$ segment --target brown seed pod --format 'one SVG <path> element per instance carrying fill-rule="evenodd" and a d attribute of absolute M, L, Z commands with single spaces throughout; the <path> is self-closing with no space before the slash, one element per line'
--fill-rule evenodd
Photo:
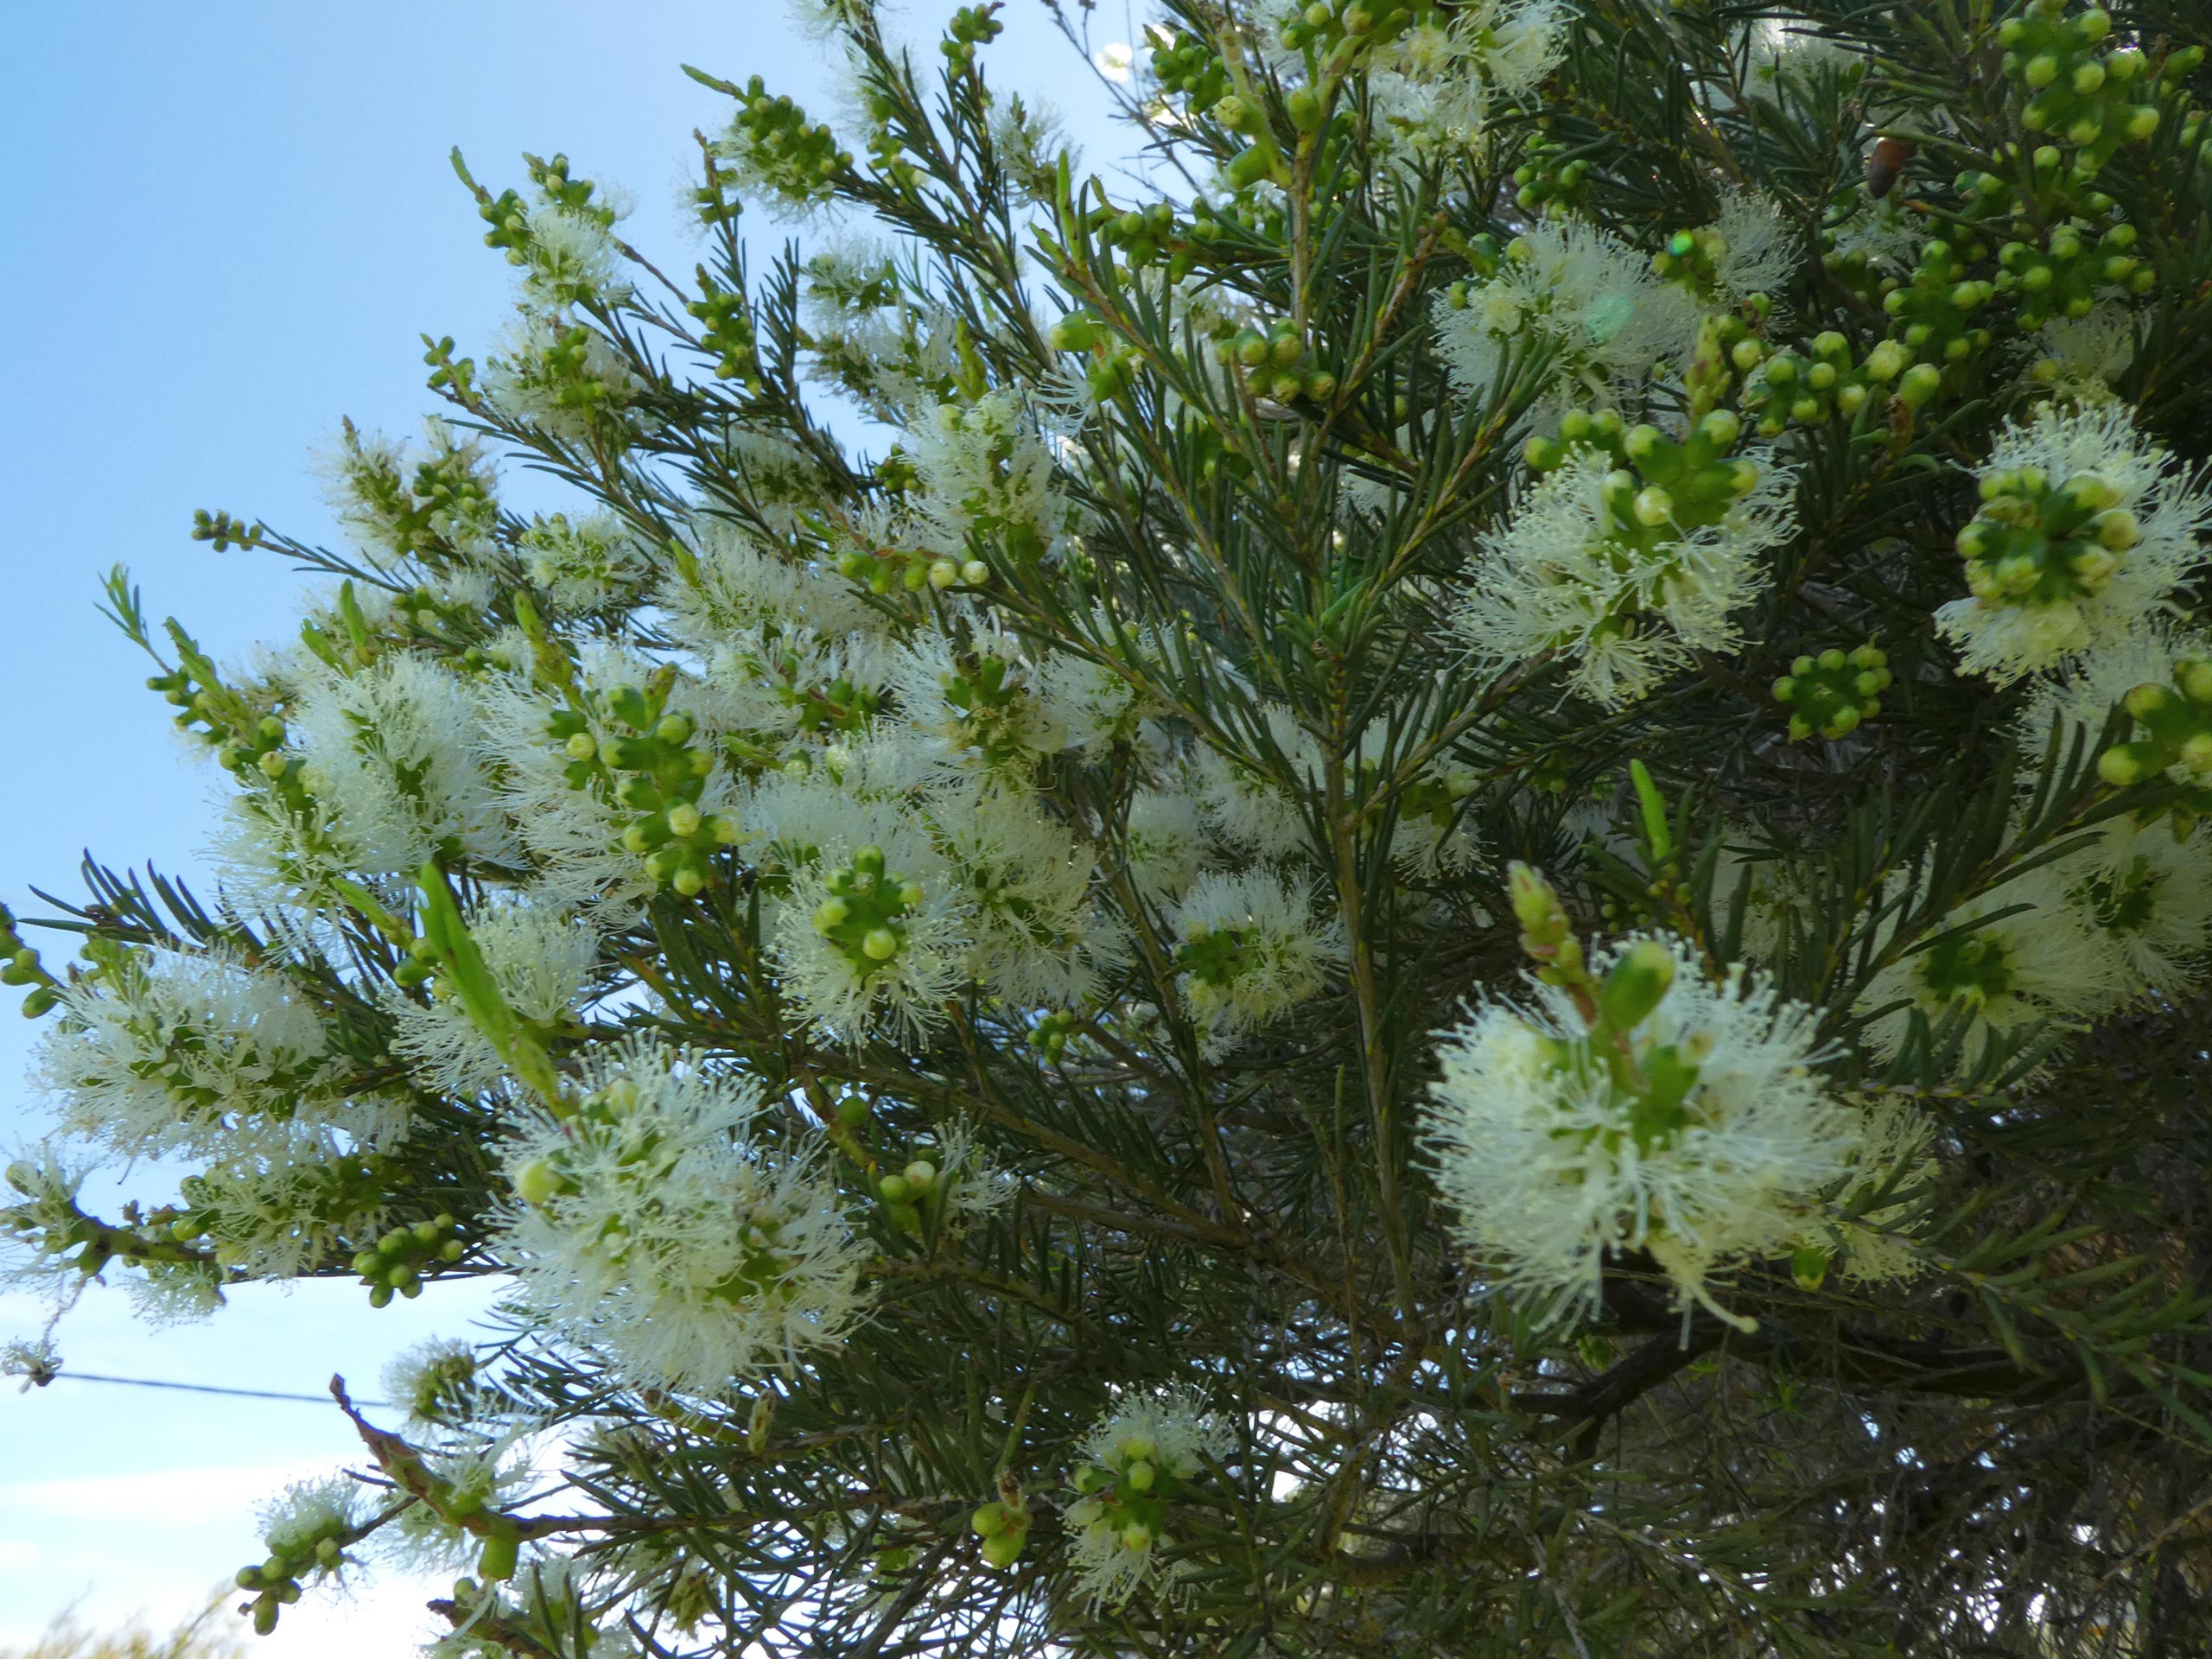
<path fill-rule="evenodd" d="M 1870 195 L 1878 200 L 1886 196 L 1915 155 L 1915 147 L 1903 139 L 1885 136 L 1877 139 L 1869 150 L 1866 160 L 1866 180 Z"/>

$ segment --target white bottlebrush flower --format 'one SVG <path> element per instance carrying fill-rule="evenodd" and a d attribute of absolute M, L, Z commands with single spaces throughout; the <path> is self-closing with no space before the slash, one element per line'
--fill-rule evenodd
<path fill-rule="evenodd" d="M 525 901 L 483 905 L 468 916 L 469 932 L 510 1009 L 524 1020 L 548 1027 L 569 1020 L 580 1007 L 597 957 L 597 941 L 589 928 L 560 906 Z M 392 988 L 385 995 L 385 1006 L 397 1022 L 392 1048 L 406 1060 L 418 1085 L 449 1098 L 467 1099 L 496 1087 L 507 1072 L 505 1060 L 463 1009 L 450 1001 L 432 999 L 420 1002 Z"/>
<path fill-rule="evenodd" d="M 1774 99 L 1786 91 L 1806 86 L 1823 72 L 1841 73 L 1866 60 L 1845 43 L 1818 34 L 1812 20 L 1795 13 L 1780 12 L 1758 19 L 1745 27 L 1737 47 L 1745 64 L 1745 81 L 1749 90 Z"/>
<path fill-rule="evenodd" d="M 1426 1128 L 1441 1193 L 1457 1212 L 1461 1242 L 1498 1263 L 1508 1281 L 1560 1295 L 1578 1311 L 1595 1305 L 1605 1258 L 1611 1251 L 1650 1249 L 1688 1300 L 1707 1300 L 1706 1275 L 1726 1259 L 1770 1253 L 1797 1230 L 1802 1201 L 1848 1172 L 1854 1152 L 1853 1120 L 1816 1075 L 1815 1014 L 1738 966 L 1713 982 L 1688 943 L 1664 936 L 1626 938 L 1592 954 L 1595 975 L 1644 974 L 1643 993 L 1621 1010 L 1620 1051 L 1600 1039 L 1567 990 L 1532 981 L 1528 1002 L 1486 999 L 1461 1026 L 1443 1033 Z"/>
<path fill-rule="evenodd" d="M 1799 250 L 1796 232 L 1785 219 L 1780 203 L 1758 190 L 1745 188 L 1726 194 L 1718 219 L 1709 228 L 1719 236 L 1722 246 L 1714 259 L 1715 273 L 1722 288 L 1733 296 L 1746 298 L 1754 294 L 1777 295 L 1787 285 L 1797 265 Z"/>
<path fill-rule="evenodd" d="M 703 658 L 739 637 L 807 627 L 823 636 L 880 632 L 885 619 L 868 605 L 850 582 L 763 541 L 759 536 L 724 519 L 702 513 L 688 526 L 684 538 L 693 555 L 691 570 L 672 575 L 661 588 L 660 603 L 667 612 L 671 632 Z"/>
<path fill-rule="evenodd" d="M 1859 1284 L 1893 1281 L 1914 1278 L 1928 1266 L 1928 1260 L 1897 1227 L 1907 1218 L 1903 1213 L 1922 1187 L 1939 1179 L 1941 1172 L 1932 1152 L 1934 1126 L 1903 1096 L 1885 1094 L 1861 1108 L 1854 1177 L 1835 1192 L 1825 1212 L 1809 1223 L 1794 1243 L 1819 1247 L 1831 1257 L 1838 1257 L 1844 1279 Z"/>
<path fill-rule="evenodd" d="M 1201 748 L 1196 759 L 1195 793 L 1211 829 L 1220 837 L 1239 849 L 1273 858 L 1288 857 L 1307 849 L 1310 833 L 1302 798 L 1319 788 L 1323 768 L 1319 746 L 1287 707 L 1269 703 L 1261 709 L 1267 743 L 1257 747 L 1269 766 L 1266 772 L 1208 746 Z"/>
<path fill-rule="evenodd" d="M 295 1483 L 262 1509 L 259 1517 L 262 1539 L 270 1556 L 283 1558 L 297 1573 L 335 1573 L 345 1560 L 340 1537 L 372 1517 L 372 1507 L 362 1485 L 343 1473 L 319 1479 Z"/>
<path fill-rule="evenodd" d="M 2034 383 L 2048 387 L 2054 399 L 2078 404 L 2096 404 L 2112 400 L 2114 387 L 2131 365 L 2136 354 L 2135 308 L 2125 302 L 2106 301 L 2082 317 L 2054 316 L 2033 336 L 2032 346 L 2037 356 L 2030 374 Z"/>
<path fill-rule="evenodd" d="M 616 603 L 633 602 L 653 574 L 653 556 L 612 512 L 598 512 L 572 520 L 560 513 L 538 518 L 520 535 L 517 550 L 531 582 L 543 591 L 555 612 L 569 616 L 592 612 Z"/>
<path fill-rule="evenodd" d="M 750 740 L 751 770 L 788 761 L 813 744 L 839 741 L 886 706 L 898 665 L 898 649 L 870 635 L 823 636 L 807 627 L 761 626 L 738 631 L 709 653 L 696 706 L 702 721 L 726 735 Z"/>
<path fill-rule="evenodd" d="M 1346 944 L 1341 923 L 1335 918 L 1316 915 L 1312 892 L 1291 886 L 1267 870 L 1203 875 L 1175 906 L 1170 917 L 1181 992 L 1193 1016 L 1205 1030 L 1207 1051 L 1216 1054 L 1321 990 L 1329 971 L 1345 960 Z"/>
<path fill-rule="evenodd" d="M 1048 559 L 1058 554 L 1077 525 L 1076 509 L 1057 484 L 1052 454 L 1012 391 L 989 392 L 969 405 L 941 404 L 903 440 L 922 485 L 918 514 L 931 529 L 935 544 L 950 557 L 966 558 L 971 539 L 1017 561 Z"/>
<path fill-rule="evenodd" d="M 1788 539 L 1795 523 L 1792 476 L 1764 452 L 1751 452 L 1738 463 L 1754 469 L 1756 479 L 1717 521 L 1683 531 L 1667 520 L 1646 527 L 1628 506 L 1648 497 L 1632 474 L 1613 470 L 1605 453 L 1587 447 L 1573 453 L 1522 499 L 1502 526 L 1484 534 L 1471 583 L 1453 619 L 1459 636 L 1487 663 L 1504 667 L 1551 650 L 1567 660 L 1573 689 L 1604 706 L 1615 707 L 1642 698 L 1666 675 L 1688 665 L 1696 652 L 1728 650 L 1741 639 L 1736 614 L 1756 597 L 1769 577 L 1767 553 Z"/>
<path fill-rule="evenodd" d="M 904 721 L 942 747 L 944 770 L 955 774 L 973 771 L 1001 772 L 1024 781 L 1038 760 L 1068 747 L 1069 732 L 1039 688 L 1037 665 L 1013 637 L 977 627 L 961 639 L 935 629 L 918 632 L 893 659 L 892 677 Z"/>
<path fill-rule="evenodd" d="M 1154 905 L 1179 899 L 1199 874 L 1205 855 L 1203 825 L 1197 803 L 1183 791 L 1145 788 L 1136 791 L 1130 798 L 1123 843 L 1131 881 L 1140 897 Z"/>
<path fill-rule="evenodd" d="M 916 1033 L 942 1018 L 942 1005 L 965 982 L 972 944 L 970 909 L 963 896 L 938 870 L 910 860 L 891 861 L 881 847 L 868 843 L 844 856 L 832 851 L 797 874 L 773 919 L 771 948 L 785 992 L 801 1014 L 820 1022 L 837 1036 L 855 1041 L 879 1028 Z"/>
<path fill-rule="evenodd" d="M 436 853 L 512 867 L 519 852 L 494 779 L 484 762 L 484 702 L 476 688 L 458 674 L 424 656 L 396 652 L 347 677 L 328 677 L 308 690 L 295 712 L 291 728 L 303 763 L 302 782 L 330 811 L 333 833 L 347 846 L 356 868 L 369 874 L 409 875 Z"/>
<path fill-rule="evenodd" d="M 621 275 L 624 259 L 612 229 L 616 214 L 586 207 L 580 210 L 547 200 L 531 207 L 525 215 L 526 238 L 522 247 L 524 291 L 537 301 L 557 307 L 582 303 L 618 304 L 630 297 L 632 286 Z"/>
<path fill-rule="evenodd" d="M 585 1067 L 583 1105 L 568 1120 L 529 1115 L 503 1149 L 503 1166 L 518 1197 L 504 1215 L 499 1243 L 529 1304 L 569 1335 L 607 1349 L 636 1380 L 709 1393 L 839 1342 L 863 1307 L 856 1277 L 868 1252 L 842 1215 L 835 1185 L 813 1153 L 779 1144 L 766 1133 L 758 1083 L 706 1069 L 701 1061 L 639 1038 L 594 1056 Z"/>
<path fill-rule="evenodd" d="M 2146 824 L 2126 816 L 2101 824 L 2090 846 L 2010 882 L 2000 891 L 2046 909 L 2063 909 L 2082 923 L 2111 963 L 2111 1001 L 2125 1002 L 2183 993 L 2202 980 L 2212 938 L 2212 834 L 2200 821 L 2178 832 L 2171 818 Z M 2097 1012 L 2094 1002 L 2069 1010 L 2080 1015 Z"/>
<path fill-rule="evenodd" d="M 224 1156 L 181 1181 L 179 1205 L 219 1267 L 266 1280 L 296 1277 L 346 1259 L 349 1242 L 377 1237 L 384 1229 L 385 1201 L 384 1191 L 359 1159 L 313 1143 L 282 1151 L 257 1150 L 249 1138 L 224 1148 Z"/>
<path fill-rule="evenodd" d="M 508 327 L 481 372 L 480 384 L 485 397 L 506 416 L 567 443 L 587 444 L 645 392 L 645 384 L 598 328 L 556 316 L 524 316 Z"/>
<path fill-rule="evenodd" d="M 1936 1028 L 1963 1014 L 1967 1020 L 1959 1064 L 1971 1068 L 1990 1039 L 2022 1033 L 2049 1020 L 2072 1027 L 2112 1006 L 2120 985 L 2114 954 L 2077 906 L 2067 904 L 2031 875 L 1962 902 L 1934 924 L 1909 953 L 1879 970 L 1857 1001 L 1858 1011 L 1872 1018 L 1864 1040 L 1885 1058 L 1902 1046 L 1916 1009 Z"/>
<path fill-rule="evenodd" d="M 410 1347 L 387 1363 L 380 1377 L 383 1397 L 406 1413 L 413 1424 L 442 1428 L 474 1417 L 487 1397 L 477 1351 L 470 1343 L 453 1338 L 433 1338 Z"/>
<path fill-rule="evenodd" d="M 1046 815 L 1036 796 L 1010 789 L 970 787 L 943 793 L 927 804 L 940 851 L 963 895 L 971 945 L 971 976 L 1013 1004 L 1067 1009 L 1088 1001 L 1098 987 L 1100 970 L 1121 955 L 1116 937 L 1090 906 L 1090 893 L 1097 862 L 1087 843 Z"/>
<path fill-rule="evenodd" d="M 1128 676 L 1090 657 L 1062 647 L 1046 652 L 1035 670 L 1036 686 L 1054 724 L 1065 734 L 1068 746 L 1094 754 L 1118 741 L 1130 739 L 1154 706 Z M 1148 633 L 1131 626 L 1128 645 L 1150 656 Z M 1102 618 L 1097 622 L 1098 632 L 1110 639 L 1110 624 Z"/>
<path fill-rule="evenodd" d="M 1171 1569 L 1162 1562 L 1168 1503 L 1181 1484 L 1202 1478 L 1209 1462 L 1224 1462 L 1236 1448 L 1234 1430 L 1225 1420 L 1207 1411 L 1195 1390 L 1177 1387 L 1125 1397 L 1092 1427 L 1078 1448 L 1079 1466 L 1074 1478 L 1081 1497 L 1063 1512 L 1069 1531 L 1069 1562 L 1076 1573 L 1076 1596 L 1090 1610 L 1119 1608 L 1146 1586 L 1173 1592 Z"/>
<path fill-rule="evenodd" d="M 1899 204 L 1899 192 L 1879 200 L 1860 200 L 1845 220 L 1833 227 L 1834 251 L 1841 256 L 1861 254 L 1876 270 L 1901 276 L 1909 275 L 1918 264 L 1921 248 L 1930 235 L 1926 224 Z"/>
<path fill-rule="evenodd" d="M 1441 308 L 1435 316 L 1440 350 L 1458 388 L 1469 397 L 1486 397 L 1509 354 L 1534 341 L 1554 348 L 1553 373 L 1587 395 L 1605 399 L 1612 385 L 1632 384 L 1694 336 L 1699 318 L 1694 303 L 1680 287 L 1655 276 L 1648 258 L 1597 228 L 1573 220 L 1546 220 L 1516 238 L 1491 278 L 1469 286 L 1465 309 Z"/>
<path fill-rule="evenodd" d="M 2045 404 L 2026 421 L 2007 423 L 1977 474 L 1984 505 L 1958 536 L 1972 594 L 1943 606 L 1936 614 L 1940 632 L 1960 646 L 1961 667 L 2003 683 L 2116 644 L 2148 626 L 2169 607 L 2171 594 L 2207 557 L 2202 537 L 2212 526 L 2212 499 L 2196 475 L 2138 431 L 2127 407 L 2111 403 L 2063 410 Z"/>
<path fill-rule="evenodd" d="M 417 455 L 403 445 L 346 424 L 336 442 L 311 458 L 325 485 L 327 499 L 360 553 L 378 569 L 388 569 L 427 553 L 450 551 L 466 554 L 482 546 L 498 524 L 494 466 L 480 439 L 467 435 L 435 416 L 424 422 L 425 450 Z M 379 590 L 368 588 L 362 597 L 372 600 Z"/>
<path fill-rule="evenodd" d="M 332 1049 L 321 1019 L 283 976 L 253 967 L 228 952 L 134 951 L 126 963 L 63 988 L 60 1020 L 49 1028 L 38 1050 L 35 1076 L 57 1103 L 66 1128 L 128 1154 L 175 1151 L 206 1154 L 254 1143 L 282 1152 L 334 1126 L 382 1128 L 372 1109 L 351 1110 L 342 1086 L 346 1064 Z"/>
<path fill-rule="evenodd" d="M 1368 73 L 1369 94 L 1378 136 L 1387 145 L 1421 154 L 1463 151 L 1484 143 L 1495 110 L 1530 92 L 1559 63 L 1566 52 L 1565 8 L 1554 0 L 1482 0 L 1456 10 L 1449 21 L 1420 23 L 1372 49 Z M 1280 19 L 1268 35 L 1279 35 L 1282 22 L 1294 22 L 1301 8 L 1287 3 L 1274 9 Z M 1300 74 L 1305 67 L 1296 54 L 1283 53 L 1281 67 Z"/>

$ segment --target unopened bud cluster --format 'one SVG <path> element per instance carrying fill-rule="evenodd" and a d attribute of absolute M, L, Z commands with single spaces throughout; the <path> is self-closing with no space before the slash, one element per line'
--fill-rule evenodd
<path fill-rule="evenodd" d="M 2131 295 L 2146 294 L 2156 283 L 2156 270 L 2133 253 L 2139 237 L 2133 225 L 2113 224 L 2090 243 L 2081 224 L 2072 221 L 2052 227 L 2041 247 L 2015 239 L 1999 249 L 1997 288 L 2018 295 L 2018 321 L 2024 329 L 2037 329 L 2055 316 L 2079 319 L 2089 314 L 2103 290 L 2114 289 Z"/>
<path fill-rule="evenodd" d="M 1870 644 L 1848 652 L 1832 647 L 1815 655 L 1801 655 L 1795 659 L 1789 673 L 1776 681 L 1772 695 L 1791 710 L 1789 729 L 1792 741 L 1802 741 L 1815 733 L 1831 741 L 1847 735 L 1880 712 L 1879 695 L 1893 682 L 1885 652 Z"/>
<path fill-rule="evenodd" d="M 1198 1469 L 1192 1464 L 1177 1470 L 1164 1457 L 1157 1437 L 1139 1431 L 1125 1434 L 1097 1459 L 1078 1467 L 1073 1482 L 1080 1497 L 1064 1512 L 1067 1526 L 1087 1535 L 1092 1548 L 1143 1553 L 1166 1542 L 1166 1503 Z"/>
<path fill-rule="evenodd" d="M 977 47 L 988 44 L 1003 32 L 1004 26 L 994 15 L 1001 8 L 997 0 L 989 4 L 963 7 L 954 14 L 939 44 L 939 52 L 956 70 L 967 71 L 973 67 Z"/>
<path fill-rule="evenodd" d="M 981 1540 L 981 1552 L 985 1560 L 996 1568 L 1010 1567 L 1021 1554 L 1030 1529 L 1031 1511 L 1020 1500 L 1020 1491 L 1008 1482 L 1001 1484 L 1002 1497 L 980 1505 L 970 1516 L 970 1529 Z"/>
<path fill-rule="evenodd" d="M 1248 326 L 1217 346 L 1218 359 L 1240 372 L 1253 395 L 1287 404 L 1302 398 L 1323 404 L 1334 396 L 1338 385 L 1336 376 L 1315 364 L 1294 323 L 1285 318 L 1270 324 L 1265 331 Z"/>
<path fill-rule="evenodd" d="M 690 897 L 704 889 L 710 878 L 709 859 L 716 850 L 739 838 L 734 819 L 702 811 L 698 803 L 716 761 L 713 747 L 700 741 L 690 715 L 667 710 L 665 690 L 620 686 L 601 696 L 605 715 L 626 730 L 602 741 L 594 734 L 588 715 L 575 709 L 558 709 L 548 717 L 548 731 L 569 758 L 563 775 L 571 788 L 604 791 L 632 816 L 620 834 L 619 845 L 642 860 L 645 873 L 658 886 Z"/>
<path fill-rule="evenodd" d="M 2103 593 L 2142 534 L 2136 515 L 2119 506 L 2123 493 L 2113 482 L 2092 472 L 2055 481 L 2039 467 L 2024 466 L 1985 476 L 1980 482 L 1982 507 L 1956 535 L 1956 546 L 1966 560 L 1967 584 L 1974 597 L 1987 606 L 2050 607 L 2093 598 Z"/>
<path fill-rule="evenodd" d="M 1967 262 L 1950 243 L 1937 238 L 1924 245 L 1910 281 L 1885 296 L 1882 308 L 1901 327 L 1902 340 L 1923 363 L 1959 363 L 1989 349 L 1991 332 L 1974 320 L 1996 292 L 1996 284 L 1968 276 Z"/>
<path fill-rule="evenodd" d="M 2130 786 L 2164 774 L 2199 788 L 2212 786 L 2212 662 L 2187 658 L 2176 666 L 2170 683 L 2144 683 L 2128 691 L 2122 706 L 2136 723 L 2136 734 L 2100 756 L 2099 771 L 2105 781 L 2117 787 Z"/>
<path fill-rule="evenodd" d="M 1931 364 L 1914 363 L 1912 351 L 1894 340 L 1879 340 L 1854 365 L 1848 340 L 1836 331 L 1825 331 L 1809 342 L 1808 354 L 1786 349 L 1769 357 L 1745 385 L 1742 400 L 1745 412 L 1757 415 L 1759 435 L 1776 437 L 1792 422 L 1803 425 L 1820 425 L 1839 413 L 1847 419 L 1855 418 L 1870 399 L 1891 391 L 1910 410 L 1926 404 L 1940 387 L 1941 372 Z"/>
<path fill-rule="evenodd" d="M 1561 466 L 1573 451 L 1586 448 L 1604 452 L 1616 463 L 1604 480 L 1604 499 L 1610 516 L 1607 538 L 1644 552 L 1678 538 L 1685 531 L 1720 523 L 1738 502 L 1758 486 L 1761 474 L 1756 461 L 1730 456 L 1741 434 L 1741 423 L 1732 412 L 1718 409 L 1696 422 L 1686 440 L 1677 443 L 1652 424 L 1626 428 L 1615 412 L 1571 410 L 1562 418 L 1557 437 L 1531 439 L 1523 454 L 1532 472 L 1541 474 Z"/>
<path fill-rule="evenodd" d="M 2153 91 L 2144 52 L 2132 45 L 2108 51 L 2100 49 L 2112 32 L 2112 16 L 2100 6 L 2066 16 L 2063 0 L 2032 0 L 2024 15 L 2007 19 L 1999 29 L 2003 73 L 2028 93 L 2019 118 L 2027 131 L 2053 133 L 2080 149 L 2074 169 L 2083 176 L 2094 176 L 2123 143 L 2145 141 L 2157 130 L 2161 117 L 2156 104 L 2144 100 Z"/>
<path fill-rule="evenodd" d="M 857 849 L 847 863 L 828 873 L 829 895 L 816 906 L 810 920 L 816 932 L 842 950 L 862 979 L 896 958 L 906 945 L 910 921 L 924 903 L 925 893 L 920 884 L 887 871 L 883 850 L 872 845 Z"/>
<path fill-rule="evenodd" d="M 358 1253 L 352 1261 L 353 1269 L 368 1287 L 371 1306 L 380 1308 L 389 1305 L 395 1294 L 410 1300 L 421 1295 L 425 1271 L 460 1261 L 467 1248 L 461 1237 L 461 1225 L 452 1215 L 443 1214 L 386 1232 L 374 1247 Z"/>
<path fill-rule="evenodd" d="M 793 202 L 810 202 L 828 197 L 835 179 L 852 167 L 853 156 L 840 148 L 828 126 L 809 123 L 804 110 L 786 95 L 770 95 L 760 76 L 753 76 L 740 100 L 731 134 L 743 145 L 747 167 L 769 188 Z"/>

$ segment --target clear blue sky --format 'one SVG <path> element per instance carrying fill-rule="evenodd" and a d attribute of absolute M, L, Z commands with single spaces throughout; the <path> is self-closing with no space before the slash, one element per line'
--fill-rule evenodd
<path fill-rule="evenodd" d="M 316 541 L 335 535 L 304 458 L 345 416 L 402 435 L 429 409 L 417 334 L 446 334 L 480 350 L 508 311 L 511 278 L 446 162 L 456 143 L 493 190 L 523 179 L 519 152 L 567 152 L 580 173 L 628 186 L 639 205 L 626 234 L 664 266 L 690 263 L 677 211 L 696 128 L 722 124 L 728 105 L 679 73 L 684 61 L 740 79 L 753 73 L 827 111 L 821 52 L 772 0 L 634 0 L 620 6 L 561 0 L 386 0 L 378 6 L 119 3 L 11 8 L 0 73 L 0 152 L 16 157 L 0 259 L 0 325 L 13 393 L 0 402 L 0 446 L 16 480 L 0 552 L 0 697 L 18 720 L 0 812 L 0 899 L 35 912 L 30 885 L 73 896 L 79 852 L 192 874 L 211 823 L 211 772 L 188 760 L 134 651 L 94 613 L 100 574 L 118 560 L 132 566 L 155 616 L 175 613 L 221 658 L 291 631 L 294 584 L 266 556 L 214 555 L 187 536 L 194 507 L 225 508 Z M 352 1443 L 330 1410 L 62 1382 L 24 1396 L 0 1389 L 0 1645 L 25 1639 L 67 1603 L 103 1621 L 143 1608 L 167 1621 L 257 1552 L 251 1506 L 283 1478 L 345 1460 Z M 60 1338 L 78 1370 L 313 1393 L 338 1368 L 368 1385 L 386 1354 L 425 1334 L 461 1332 L 485 1299 L 463 1292 L 370 1313 L 357 1286 L 329 1283 L 243 1297 L 207 1327 L 148 1333 L 111 1294 L 93 1294 Z M 986 60 L 995 81 L 1058 100 L 1095 163 L 1114 146 L 1088 74 L 1029 0 L 1010 0 L 1007 34 Z M 256 1654 L 340 1659 L 405 1653 L 422 1596 L 412 1586 L 351 1607 L 296 1609 Z M 33 1033 L 0 1000 L 0 1149 L 38 1135 L 41 1109 L 21 1082 Z M 29 1299 L 0 1294 L 0 1341 L 36 1329 Z M 914 0 L 897 27 L 925 41 L 951 6 Z M 1098 42 L 1134 38 L 1118 3 L 1098 11 Z"/>

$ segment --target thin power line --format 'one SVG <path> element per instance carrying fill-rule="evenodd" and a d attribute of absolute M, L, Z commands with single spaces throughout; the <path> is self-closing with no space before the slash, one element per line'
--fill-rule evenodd
<path fill-rule="evenodd" d="M 246 1398 L 328 1405 L 333 1403 L 329 1395 L 240 1389 L 168 1381 L 124 1377 L 68 1369 L 57 1370 L 47 1380 L 78 1380 L 110 1384 Z M 378 1401 L 357 1401 L 359 1406 L 387 1408 L 390 1403 Z"/>

